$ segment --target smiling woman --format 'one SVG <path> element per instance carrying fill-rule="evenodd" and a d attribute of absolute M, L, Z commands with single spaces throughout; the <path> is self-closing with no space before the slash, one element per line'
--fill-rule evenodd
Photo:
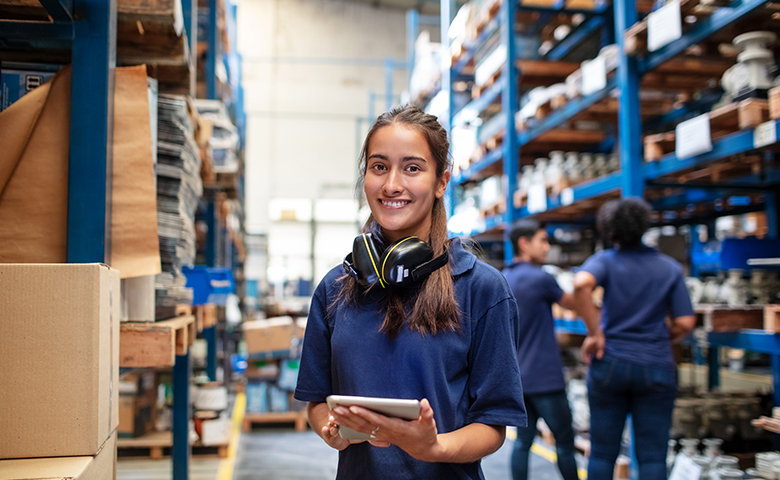
<path fill-rule="evenodd" d="M 295 398 L 309 402 L 309 423 L 328 445 L 340 451 L 337 479 L 417 479 L 483 478 L 479 459 L 496 451 L 504 442 L 506 425 L 525 425 L 526 419 L 516 353 L 518 338 L 518 307 L 502 275 L 467 251 L 460 239 L 449 239 L 443 198 L 450 177 L 447 136 L 437 119 L 412 105 L 383 113 L 371 127 L 361 151 L 360 185 L 372 212 L 344 265 L 331 270 L 316 289 L 311 304 Z M 412 243 L 428 250 L 428 264 L 436 264 L 413 282 L 387 283 L 375 276 L 377 261 Z M 331 411 L 325 402 L 328 395 L 342 395 L 413 399 L 420 400 L 420 417 L 403 421 L 357 406 L 335 406 Z M 340 427 L 371 436 L 369 441 L 341 438 Z M 366 258 L 373 271 L 361 276 L 357 260 Z M 402 269 L 414 270 L 415 265 L 398 265 Z"/>

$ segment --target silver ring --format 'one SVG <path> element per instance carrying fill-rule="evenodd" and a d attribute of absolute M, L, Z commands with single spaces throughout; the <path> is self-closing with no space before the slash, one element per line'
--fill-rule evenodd
<path fill-rule="evenodd" d="M 372 436 L 376 436 L 377 432 L 378 432 L 380 427 L 378 426 L 372 430 L 371 435 Z"/>

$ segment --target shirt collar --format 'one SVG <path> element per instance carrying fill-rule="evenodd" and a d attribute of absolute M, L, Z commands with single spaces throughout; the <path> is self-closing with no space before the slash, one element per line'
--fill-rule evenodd
<path fill-rule="evenodd" d="M 463 243 L 462 239 L 459 237 L 455 237 L 452 242 L 449 248 L 450 264 L 451 272 L 453 276 L 458 276 L 464 274 L 470 270 L 475 266 L 477 258 Z"/>

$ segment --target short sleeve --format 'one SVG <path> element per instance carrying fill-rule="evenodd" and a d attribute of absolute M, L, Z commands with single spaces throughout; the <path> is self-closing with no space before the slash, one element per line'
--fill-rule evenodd
<path fill-rule="evenodd" d="M 327 321 L 327 297 L 324 279 L 317 288 L 313 296 L 306 326 L 297 385 L 294 396 L 299 401 L 320 402 L 325 400 L 332 390 L 330 360 L 331 356 L 330 330 Z"/>
<path fill-rule="evenodd" d="M 669 308 L 672 318 L 694 315 L 694 311 L 691 302 L 682 274 L 678 272 L 669 294 Z"/>
<path fill-rule="evenodd" d="M 545 272 L 544 279 L 542 283 L 543 293 L 545 299 L 550 303 L 554 303 L 559 301 L 563 295 L 563 291 L 553 276 Z"/>
<path fill-rule="evenodd" d="M 517 358 L 517 346 L 519 342 L 519 319 L 517 305 L 513 298 L 506 298 L 490 308 L 478 322 L 474 330 L 472 341 L 472 366 L 469 378 L 468 390 L 471 402 L 466 418 L 466 423 L 481 423 L 491 425 L 507 425 L 524 426 L 528 423 L 524 405 L 520 373 Z"/>
<path fill-rule="evenodd" d="M 607 270 L 606 259 L 604 255 L 604 251 L 595 254 L 588 258 L 580 268 L 581 271 L 586 271 L 594 276 L 598 285 L 603 285 L 606 280 L 607 274 Z"/>

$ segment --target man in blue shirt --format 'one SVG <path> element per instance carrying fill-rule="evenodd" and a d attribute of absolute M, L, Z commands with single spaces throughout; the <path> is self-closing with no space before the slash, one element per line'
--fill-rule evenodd
<path fill-rule="evenodd" d="M 552 431 L 556 444 L 558 466 L 564 480 L 578 480 L 577 467 L 574 454 L 574 438 L 571 413 L 566 394 L 562 360 L 554 330 L 554 324 L 551 306 L 555 302 L 568 309 L 574 309 L 574 300 L 572 294 L 563 292 L 554 277 L 541 269 L 550 247 L 545 226 L 534 220 L 522 219 L 513 225 L 510 236 L 514 252 L 514 261 L 504 269 L 503 273 L 517 301 L 520 321 L 520 342 L 518 350 L 518 357 L 528 418 L 528 427 L 519 427 L 511 462 L 513 480 L 524 480 L 528 479 L 528 462 L 529 452 L 535 438 L 537 420 L 541 417 Z"/>

